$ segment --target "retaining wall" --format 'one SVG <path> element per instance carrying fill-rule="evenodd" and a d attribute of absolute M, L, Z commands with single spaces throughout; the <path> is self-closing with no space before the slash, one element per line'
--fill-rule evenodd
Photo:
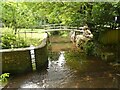
<path fill-rule="evenodd" d="M 32 49 L 28 48 L 20 48 L 18 49 L 6 49 L 0 50 L 0 54 L 2 54 L 2 60 L 1 58 L 0 62 L 2 62 L 2 73 L 9 73 L 14 74 L 23 73 L 27 72 L 32 71 L 32 64 L 30 50 Z M 46 64 L 47 64 L 47 59 L 48 61 L 47 54 L 47 42 L 46 44 L 47 40 L 47 34 L 44 39 L 40 45 L 41 46 L 35 47 L 35 61 L 37 69 L 42 69 L 39 67 L 43 66 L 42 67 Z"/>
<path fill-rule="evenodd" d="M 48 59 L 47 48 L 47 44 L 45 47 L 41 48 L 35 48 L 34 50 L 35 54 L 35 58 L 36 68 L 38 70 L 40 70 L 44 68 L 48 65 Z"/>
<path fill-rule="evenodd" d="M 31 61 L 30 50 L 24 49 L 17 49 L 19 50 L 15 49 L 17 50 L 4 50 L 1 52 L 0 53 L 2 53 L 2 72 L 5 73 L 3 72 L 17 74 L 18 73 L 22 73 L 30 71 L 32 71 L 32 66 Z"/>
<path fill-rule="evenodd" d="M 46 37 L 45 35 L 46 39 L 45 37 L 43 40 L 40 46 L 39 46 L 34 49 L 35 57 L 36 69 L 39 70 L 44 69 L 42 68 L 46 67 L 47 64 L 48 66 L 48 59 L 47 46 L 47 39 L 46 38 L 47 38 L 47 34 L 46 33 Z"/>

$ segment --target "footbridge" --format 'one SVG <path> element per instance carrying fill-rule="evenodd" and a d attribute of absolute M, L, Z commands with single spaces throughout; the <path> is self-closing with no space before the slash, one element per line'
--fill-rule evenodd
<path fill-rule="evenodd" d="M 39 32 L 46 32 L 59 31 L 79 31 L 80 33 L 81 29 L 82 31 L 84 27 L 78 27 L 66 26 L 59 24 L 60 25 L 56 24 L 50 24 L 46 25 L 42 25 L 43 28 L 44 29 Z"/>

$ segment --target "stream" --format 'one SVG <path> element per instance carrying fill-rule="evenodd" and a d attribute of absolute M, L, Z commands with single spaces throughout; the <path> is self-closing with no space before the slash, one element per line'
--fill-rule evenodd
<path fill-rule="evenodd" d="M 65 57 L 75 50 L 71 50 L 71 47 L 73 47 L 72 43 L 68 41 L 69 42 L 55 42 L 54 38 L 51 39 L 54 41 L 51 46 L 51 50 L 49 53 L 48 63 L 48 67 L 46 69 L 39 72 L 36 72 L 36 71 L 22 75 L 20 75 L 13 77 L 5 87 L 6 88 L 15 88 L 19 90 L 23 88 L 118 88 L 120 84 L 120 82 L 118 79 L 114 70 L 110 65 L 99 59 L 94 57 L 87 57 L 87 58 L 82 55 L 78 57 L 73 58 L 70 60 Z M 58 41 L 60 40 L 58 39 L 57 39 Z"/>

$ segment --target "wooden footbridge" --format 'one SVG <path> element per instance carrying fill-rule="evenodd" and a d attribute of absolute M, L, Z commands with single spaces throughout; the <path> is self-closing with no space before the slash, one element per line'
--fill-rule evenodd
<path fill-rule="evenodd" d="M 46 25 L 41 25 L 40 28 L 40 31 L 38 27 L 38 31 L 35 30 L 35 32 L 33 28 L 31 28 L 31 31 L 24 31 L 20 32 L 22 31 L 16 33 L 26 33 L 24 34 L 28 33 L 32 33 L 30 34 L 34 33 L 38 33 L 47 32 L 60 31 L 75 31 L 82 32 L 83 28 L 84 27 L 78 27 L 66 26 L 59 24 L 50 24 Z"/>
<path fill-rule="evenodd" d="M 56 24 L 50 24 L 46 25 L 42 25 L 43 28 L 44 29 L 39 32 L 46 32 L 59 31 L 79 31 L 79 33 L 82 29 L 83 31 L 83 27 L 74 27 L 66 26 L 59 24 L 60 25 Z"/>
<path fill-rule="evenodd" d="M 26 40 L 27 34 L 27 33 L 31 34 L 31 38 L 35 37 L 32 35 L 36 33 L 36 34 L 39 33 L 37 34 L 47 32 L 61 31 L 66 31 L 71 32 L 71 31 L 75 32 L 73 31 L 82 33 L 83 32 L 83 28 L 85 27 L 77 27 L 67 26 L 59 24 L 48 24 L 46 25 L 42 25 L 37 29 L 39 30 L 34 30 L 32 27 L 31 30 L 27 31 L 22 31 L 18 32 L 18 36 L 19 38 L 20 34 L 19 36 L 20 33 L 24 33 L 25 38 Z"/>

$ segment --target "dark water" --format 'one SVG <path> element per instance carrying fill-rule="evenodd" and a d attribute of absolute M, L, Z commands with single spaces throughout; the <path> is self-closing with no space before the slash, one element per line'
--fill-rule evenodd
<path fill-rule="evenodd" d="M 117 77 L 115 72 L 113 68 L 108 64 L 102 61 L 97 58 L 91 57 L 85 57 L 83 54 L 79 55 L 78 52 L 74 52 L 74 51 L 75 50 L 70 50 L 70 47 L 72 47 L 72 44 L 70 43 L 61 43 L 63 44 L 57 43 L 53 43 L 52 46 L 51 52 L 49 54 L 49 59 L 48 57 L 49 62 L 48 64 L 48 68 L 40 72 L 33 72 L 26 74 L 13 77 L 5 87 L 6 88 L 19 88 L 17 89 L 24 88 L 118 88 L 120 84 L 119 80 L 117 79 L 120 77 Z M 56 51 L 55 47 L 59 48 Z M 58 45 L 59 47 L 56 46 Z M 74 53 L 74 56 L 73 54 Z"/>

